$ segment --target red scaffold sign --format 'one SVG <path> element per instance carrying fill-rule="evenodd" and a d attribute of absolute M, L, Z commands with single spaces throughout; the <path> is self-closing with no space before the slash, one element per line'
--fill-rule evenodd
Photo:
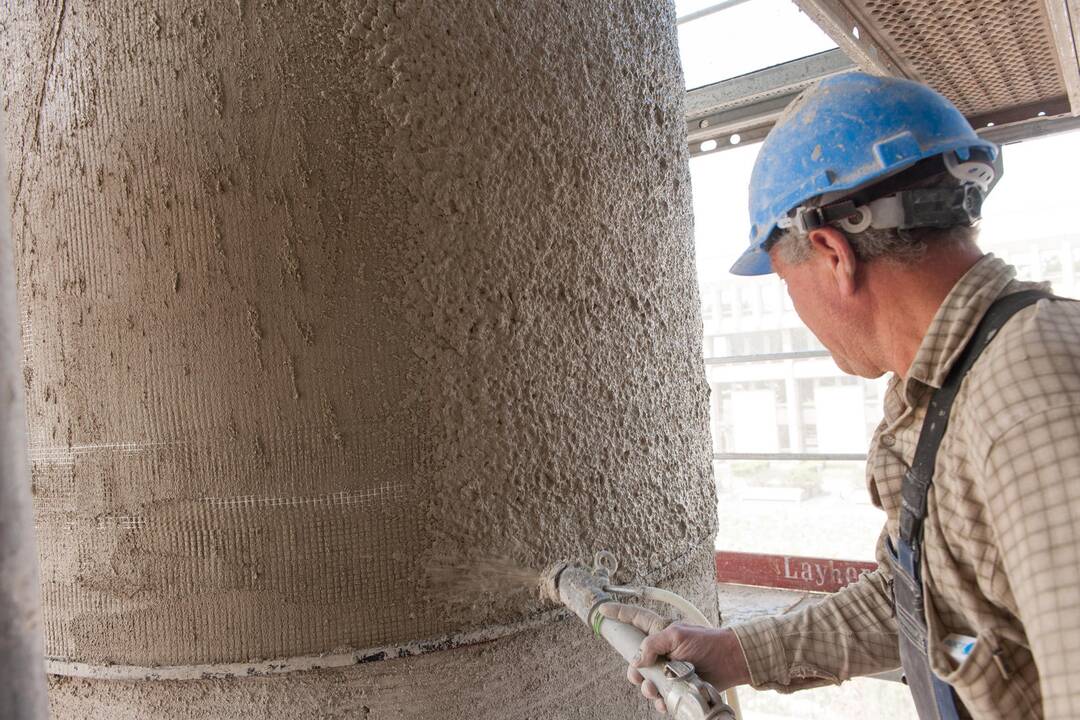
<path fill-rule="evenodd" d="M 716 555 L 717 582 L 817 592 L 834 592 L 858 580 L 862 573 L 876 570 L 877 564 L 869 562 L 784 555 L 772 555 L 718 551 Z"/>

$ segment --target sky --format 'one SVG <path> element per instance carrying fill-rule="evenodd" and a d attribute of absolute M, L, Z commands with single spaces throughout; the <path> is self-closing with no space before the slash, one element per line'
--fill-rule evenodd
<path fill-rule="evenodd" d="M 690 89 L 834 48 L 835 44 L 804 14 L 789 0 L 751 0 L 679 26 L 680 51 L 687 88 Z M 676 0 L 676 13 L 680 17 L 715 4 L 718 0 Z"/>

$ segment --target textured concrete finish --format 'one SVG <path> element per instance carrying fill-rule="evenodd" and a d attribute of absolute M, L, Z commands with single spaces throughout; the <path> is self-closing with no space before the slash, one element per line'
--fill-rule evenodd
<path fill-rule="evenodd" d="M 42 654 L 42 636 L 38 568 L 32 523 L 30 474 L 26 451 L 26 421 L 22 388 L 23 377 L 10 229 L 6 211 L 0 217 L 0 718 L 7 720 L 42 720 L 47 716 L 45 676 Z M 0 208 L 8 208 L 4 179 L 0 177 Z M 5 166 L 0 152 L 0 167 Z"/>
<path fill-rule="evenodd" d="M 499 641 L 403 659 L 384 660 L 340 670 L 326 670 L 238 680 L 157 681 L 125 682 L 51 676 L 50 701 L 53 717 L 122 720 L 248 720 L 293 720 L 299 718 L 379 720 L 447 718 L 454 719 L 520 718 L 530 720 L 657 720 L 656 712 L 625 679 L 625 664 L 575 617 L 538 631 L 525 632 Z M 711 552 L 705 551 L 673 581 L 702 608 L 714 606 L 716 586 L 707 576 L 713 565 Z"/>
<path fill-rule="evenodd" d="M 715 519 L 690 226 L 690 207 L 673 8 L 644 0 L 617 2 L 161 3 L 155 8 L 69 0 L 50 6 L 4 5 L 2 78 L 12 122 L 4 137 L 9 148 L 37 522 L 41 532 L 47 654 L 57 660 L 141 666 L 254 661 L 353 648 L 395 647 L 521 621 L 542 609 L 527 591 L 446 595 L 426 571 L 496 554 L 529 568 L 607 547 L 622 557 L 627 578 L 670 576 L 692 554 L 705 577 Z M 490 646 L 503 659 L 530 653 L 591 673 L 607 654 L 589 644 L 552 646 L 546 630 Z M 297 681 L 278 678 L 224 682 L 206 695 L 149 682 L 123 696 L 182 708 Z M 393 664 L 419 685 L 482 656 L 467 649 Z M 589 686 L 564 686 L 544 717 L 587 715 L 598 705 Z M 64 680 L 72 695 L 111 696 L 113 686 Z M 378 707 L 400 704 L 416 688 L 394 685 Z M 546 697 L 535 676 L 523 703 Z M 304 678 L 316 687 L 337 674 Z"/>

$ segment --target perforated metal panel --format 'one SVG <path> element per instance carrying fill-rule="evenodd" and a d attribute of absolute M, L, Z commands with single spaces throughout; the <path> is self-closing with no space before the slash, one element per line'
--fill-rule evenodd
<path fill-rule="evenodd" d="M 863 0 L 855 4 L 882 35 L 882 41 L 892 46 L 920 79 L 930 84 L 947 96 L 968 116 L 981 115 L 1012 106 L 1035 104 L 1064 96 L 1065 92 L 1044 6 L 1040 0 L 983 0 L 979 2 L 937 2 L 933 0 Z"/>
<path fill-rule="evenodd" d="M 872 72 L 906 76 L 928 83 L 951 99 L 977 128 L 1042 119 L 1077 111 L 1080 100 L 1080 73 L 1076 52 L 1073 0 L 795 0 L 838 44 L 857 64 Z"/>

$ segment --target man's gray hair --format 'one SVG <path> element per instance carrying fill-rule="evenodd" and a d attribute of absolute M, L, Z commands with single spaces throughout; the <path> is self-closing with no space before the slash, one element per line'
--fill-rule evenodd
<path fill-rule="evenodd" d="M 948 228 L 915 228 L 907 230 L 889 229 L 870 229 L 857 233 L 848 233 L 841 230 L 847 238 L 858 260 L 864 262 L 881 259 L 904 264 L 912 264 L 923 258 L 930 247 L 955 244 L 975 243 L 978 233 L 978 226 L 961 225 Z M 811 248 L 809 237 L 799 235 L 787 229 L 777 240 L 769 244 L 770 248 L 775 247 L 784 263 L 791 265 L 799 264 L 810 258 Z"/>

